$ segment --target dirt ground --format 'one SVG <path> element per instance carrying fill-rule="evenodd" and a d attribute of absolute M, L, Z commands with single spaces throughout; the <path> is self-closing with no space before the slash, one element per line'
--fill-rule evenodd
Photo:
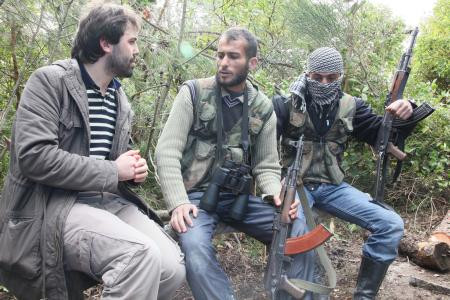
<path fill-rule="evenodd" d="M 267 255 L 265 248 L 259 243 L 240 234 L 224 234 L 215 237 L 215 242 L 220 262 L 233 283 L 237 297 L 242 300 L 260 300 L 268 299 L 263 290 L 263 281 L 265 262 Z M 334 219 L 336 229 L 334 237 L 326 243 L 326 248 L 335 268 L 338 278 L 337 286 L 331 296 L 332 299 L 351 299 L 359 266 L 363 238 L 368 235 L 362 230 Z M 439 273 L 423 269 L 409 261 L 407 257 L 399 256 L 389 269 L 386 277 L 380 289 L 377 299 L 398 299 L 402 300 L 411 299 L 450 300 L 450 295 L 431 291 L 423 288 L 414 287 L 409 284 L 410 278 L 414 277 L 450 288 L 450 273 Z M 434 226 L 440 222 L 442 215 L 436 215 L 432 218 L 428 215 L 418 216 L 412 215 L 404 216 L 406 234 L 425 239 Z M 192 294 L 186 283 L 176 293 L 174 300 L 193 300 Z M 100 299 L 101 286 L 85 292 L 87 300 L 95 300 Z M 0 291 L 0 300 L 8 300 L 15 299 L 6 293 Z"/>
<path fill-rule="evenodd" d="M 252 245 L 256 242 L 247 242 L 248 239 L 241 234 L 227 234 L 216 238 L 219 260 L 232 281 L 238 299 L 247 300 L 259 300 L 269 299 L 264 292 L 263 281 L 266 254 L 264 247 L 248 250 L 248 244 Z M 332 261 L 338 277 L 337 287 L 331 295 L 331 299 L 351 299 L 358 272 L 362 245 L 364 238 L 367 234 L 363 230 L 334 219 L 336 228 L 334 237 L 326 243 L 326 249 Z M 450 295 L 435 292 L 422 288 L 414 287 L 409 284 L 410 278 L 414 277 L 443 286 L 450 289 L 450 273 L 440 273 L 427 270 L 420 267 L 409 261 L 407 257 L 399 256 L 390 267 L 376 299 L 385 300 L 391 299 L 408 300 L 445 300 L 450 299 Z M 443 215 L 436 215 L 431 219 L 429 215 L 418 216 L 414 215 L 404 216 L 406 232 L 420 238 L 426 239 L 433 226 L 440 222 Z M 177 293 L 174 299 L 179 300 L 192 300 L 193 298 L 186 283 Z"/>

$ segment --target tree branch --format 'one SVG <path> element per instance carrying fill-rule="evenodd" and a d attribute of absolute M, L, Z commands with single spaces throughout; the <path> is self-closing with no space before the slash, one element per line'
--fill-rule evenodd
<path fill-rule="evenodd" d="M 186 11 L 187 5 L 187 0 L 184 0 L 183 3 L 182 19 L 181 20 L 180 30 L 179 34 L 177 47 L 179 55 L 181 52 L 181 44 L 183 39 L 185 26 Z"/>
<path fill-rule="evenodd" d="M 170 35 L 170 33 L 166 30 L 159 26 L 151 22 L 144 18 L 140 18 L 145 22 L 155 29 L 160 31 L 167 35 Z"/>
<path fill-rule="evenodd" d="M 14 102 L 14 98 L 16 97 L 16 93 L 19 87 L 23 77 L 24 72 L 29 62 L 32 51 L 32 46 L 34 43 L 38 33 L 40 31 L 43 18 L 44 14 L 44 5 L 41 8 L 39 20 L 36 29 L 33 33 L 27 51 L 22 69 L 19 74 L 18 79 L 16 82 L 12 92 L 7 102 L 6 107 L 3 113 L 0 117 L 0 137 L 1 135 L 7 119 L 7 115 L 8 115 L 12 107 L 12 103 Z"/>
<path fill-rule="evenodd" d="M 180 64 L 180 65 L 184 65 L 184 64 L 188 63 L 208 49 L 220 38 L 218 37 L 212 41 L 204 48 L 197 53 L 192 57 L 185 61 Z"/>
<path fill-rule="evenodd" d="M 53 57 L 55 54 L 57 48 L 55 44 L 60 43 L 61 35 L 65 25 L 69 10 L 72 5 L 74 0 L 70 0 L 67 5 L 63 17 L 61 21 L 58 20 L 58 31 L 55 38 L 54 39 L 55 43 L 54 44 L 52 48 L 51 46 L 51 51 L 49 55 L 48 56 L 48 60 L 50 64 L 53 60 Z"/>

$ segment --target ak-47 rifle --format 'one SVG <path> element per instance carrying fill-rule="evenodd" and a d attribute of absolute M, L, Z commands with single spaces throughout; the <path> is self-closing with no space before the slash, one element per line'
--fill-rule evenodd
<path fill-rule="evenodd" d="M 413 114 L 408 120 L 403 120 L 395 119 L 391 113 L 385 111 L 381 125 L 379 129 L 375 146 L 375 151 L 377 155 L 377 169 L 374 196 L 373 202 L 385 208 L 392 210 L 392 208 L 384 202 L 384 187 L 386 182 L 387 166 L 390 154 L 397 158 L 397 165 L 393 175 L 392 183 L 394 183 L 401 172 L 402 162 L 407 156 L 403 151 L 406 138 L 417 123 L 431 114 L 435 110 L 426 103 L 423 103 L 422 105 L 414 109 Z M 411 33 L 411 39 L 407 50 L 403 53 L 396 71 L 393 78 L 385 103 L 385 108 L 397 100 L 402 98 L 404 89 L 408 79 L 410 71 L 410 64 L 415 41 L 418 34 L 417 26 Z M 400 133 L 403 128 L 403 134 Z"/>
<path fill-rule="evenodd" d="M 286 271 L 293 259 L 288 256 L 309 251 L 318 247 L 330 238 L 333 235 L 321 224 L 314 228 L 313 230 L 302 236 L 294 238 L 287 238 L 290 234 L 292 222 L 289 213 L 291 205 L 295 200 L 297 185 L 300 191 L 300 197 L 305 197 L 303 189 L 303 184 L 298 185 L 298 175 L 301 168 L 301 164 L 303 151 L 303 134 L 298 141 L 290 141 L 290 145 L 297 149 L 295 160 L 289 168 L 281 192 L 282 208 L 277 208 L 275 215 L 273 227 L 274 232 L 272 240 L 267 269 L 265 275 L 265 289 L 270 295 L 271 299 L 278 299 L 280 290 L 284 290 L 296 299 L 302 299 L 306 289 L 322 293 L 329 293 L 330 289 L 325 288 L 320 285 L 293 278 L 288 278 Z M 302 203 L 307 203 L 306 197 Z"/>

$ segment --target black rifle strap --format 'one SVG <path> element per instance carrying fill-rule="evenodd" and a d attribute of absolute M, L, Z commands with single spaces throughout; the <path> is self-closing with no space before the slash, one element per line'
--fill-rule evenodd
<path fill-rule="evenodd" d="M 289 97 L 278 94 L 277 94 L 272 97 L 272 102 L 276 116 L 277 120 L 277 141 L 279 141 L 280 136 L 284 135 L 284 134 L 289 123 L 289 115 L 288 100 L 294 96 L 289 96 Z"/>
<path fill-rule="evenodd" d="M 217 128 L 216 155 L 216 166 L 217 166 L 222 163 L 222 156 L 223 148 L 222 150 L 223 136 L 223 123 L 222 102 L 222 98 L 221 87 L 217 81 L 216 82 L 216 104 L 217 116 L 216 120 Z"/>
<path fill-rule="evenodd" d="M 194 80 L 189 80 L 183 83 L 188 87 L 190 94 L 193 110 L 193 121 L 191 129 L 192 132 L 192 128 L 195 128 L 195 125 L 197 117 L 197 101 L 198 103 L 197 94 L 196 82 L 195 78 Z"/>
<path fill-rule="evenodd" d="M 411 117 L 407 120 L 403 120 L 396 118 L 393 121 L 392 126 L 398 130 L 398 135 L 396 141 L 396 146 L 402 151 L 404 151 L 406 139 L 412 131 L 417 123 L 424 119 L 434 112 L 434 108 L 433 108 L 427 103 L 422 103 L 420 106 L 415 108 Z M 392 176 L 392 180 L 391 184 L 394 184 L 397 180 L 401 172 L 403 161 L 397 160 L 396 166 Z"/>
<path fill-rule="evenodd" d="M 248 101 L 248 91 L 247 87 L 245 87 L 244 94 L 244 99 L 242 111 L 241 138 L 241 142 L 244 154 L 243 158 L 245 164 L 249 164 L 249 146 L 248 129 L 249 125 L 248 106 L 249 99 Z"/>

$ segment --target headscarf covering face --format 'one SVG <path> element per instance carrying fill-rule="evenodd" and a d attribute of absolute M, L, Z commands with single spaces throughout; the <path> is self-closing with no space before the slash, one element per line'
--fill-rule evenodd
<path fill-rule="evenodd" d="M 341 55 L 336 49 L 328 47 L 323 47 L 315 50 L 309 55 L 307 63 L 307 73 L 339 73 L 340 77 L 336 81 L 329 83 L 321 83 L 306 76 L 308 91 L 314 103 L 318 105 L 322 105 L 329 104 L 336 100 L 340 97 L 343 71 L 343 60 Z"/>

